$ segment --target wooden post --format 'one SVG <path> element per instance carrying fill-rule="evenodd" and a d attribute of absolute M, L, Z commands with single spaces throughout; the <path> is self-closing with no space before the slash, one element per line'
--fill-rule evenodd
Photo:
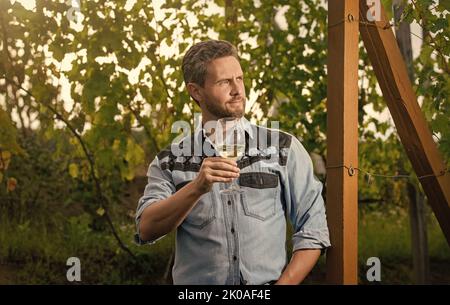
<path fill-rule="evenodd" d="M 425 284 L 429 283 L 429 261 L 428 252 L 427 231 L 424 201 L 419 189 L 411 182 L 407 180 L 407 184 L 409 203 L 409 215 L 411 231 L 411 238 L 412 254 L 414 270 L 414 280 L 415 284 Z M 396 24 L 395 31 L 397 42 L 403 58 L 406 64 L 410 81 L 414 82 L 414 74 L 410 24 L 404 21 L 400 22 L 402 14 L 406 3 L 401 0 L 394 0 L 393 4 L 394 20 Z"/>
<path fill-rule="evenodd" d="M 393 6 L 394 20 L 396 24 L 395 30 L 396 38 L 400 51 L 405 62 L 406 63 L 408 75 L 412 82 L 414 78 L 412 46 L 411 37 L 410 24 L 404 21 L 400 22 L 403 11 L 404 11 L 405 3 L 403 0 L 393 0 Z M 401 22 L 398 24 L 396 23 Z"/>
<path fill-rule="evenodd" d="M 424 198 L 420 192 L 416 188 L 416 186 L 408 182 L 407 187 L 410 200 L 409 213 L 411 232 L 411 242 L 414 273 L 414 280 L 415 284 L 428 284 L 430 275 L 428 251 L 428 241 L 427 237 Z"/>
<path fill-rule="evenodd" d="M 405 64 L 382 5 L 380 21 L 369 22 L 366 17 L 368 7 L 365 0 L 360 0 L 360 32 L 375 73 L 398 132 L 400 138 L 417 176 L 426 194 L 447 241 L 450 246 L 450 175 L 433 139 L 410 82 Z"/>
<path fill-rule="evenodd" d="M 358 262 L 357 252 L 358 242 L 357 226 L 358 210 L 357 201 L 358 173 L 348 169 L 358 167 L 358 20 L 358 0 L 329 0 L 328 5 L 328 61 L 327 65 L 328 77 L 327 102 L 327 158 L 326 201 L 327 215 L 332 247 L 327 252 L 327 282 L 333 284 L 358 284 L 358 278 L 357 270 Z"/>

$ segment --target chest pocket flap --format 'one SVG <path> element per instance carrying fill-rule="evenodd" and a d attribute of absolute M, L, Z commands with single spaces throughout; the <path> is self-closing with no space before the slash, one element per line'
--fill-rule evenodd
<path fill-rule="evenodd" d="M 245 186 L 247 187 L 263 189 L 268 188 L 274 188 L 278 186 L 278 177 L 276 174 L 260 172 L 250 172 L 246 173 L 242 173 L 239 178 L 239 182 L 241 186 Z"/>

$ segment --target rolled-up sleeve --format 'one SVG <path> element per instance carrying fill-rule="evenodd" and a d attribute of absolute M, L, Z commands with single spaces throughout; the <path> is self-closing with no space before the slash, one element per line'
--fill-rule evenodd
<path fill-rule="evenodd" d="M 287 176 L 284 182 L 286 211 L 294 229 L 294 233 L 292 237 L 293 251 L 301 249 L 325 249 L 330 246 L 329 232 L 327 224 L 325 206 L 323 198 L 321 194 L 323 186 L 321 182 L 314 174 L 312 161 L 309 155 L 301 143 L 293 136 L 291 146 L 288 153 L 286 168 Z"/>
<path fill-rule="evenodd" d="M 169 169 L 161 169 L 161 163 L 157 156 L 150 164 L 147 172 L 148 182 L 145 188 L 143 196 L 139 199 L 135 217 L 136 227 L 135 242 L 140 245 L 147 244 L 152 244 L 158 240 L 164 237 L 163 236 L 155 240 L 151 240 L 145 241 L 141 239 L 140 230 L 139 231 L 140 219 L 142 214 L 145 208 L 156 202 L 167 198 L 175 193 L 175 188 Z"/>

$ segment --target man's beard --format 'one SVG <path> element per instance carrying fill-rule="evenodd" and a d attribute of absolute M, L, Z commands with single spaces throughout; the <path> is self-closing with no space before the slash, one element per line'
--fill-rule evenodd
<path fill-rule="evenodd" d="M 242 99 L 242 108 L 241 108 L 234 110 L 230 110 L 226 108 L 226 103 L 223 108 L 214 103 L 210 103 L 206 102 L 205 106 L 209 112 L 213 115 L 218 118 L 231 117 L 241 118 L 244 115 L 246 102 L 246 98 L 244 96 Z M 226 102 L 228 103 L 233 101 L 237 99 L 232 99 L 228 101 Z"/>

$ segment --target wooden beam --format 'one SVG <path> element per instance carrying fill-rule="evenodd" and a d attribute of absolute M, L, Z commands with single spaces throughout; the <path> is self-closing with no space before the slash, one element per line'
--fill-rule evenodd
<path fill-rule="evenodd" d="M 411 232 L 411 243 L 414 273 L 414 284 L 429 284 L 429 257 L 428 253 L 427 224 L 425 210 L 425 200 L 419 189 L 411 181 L 407 181 L 407 186 L 409 202 L 409 216 Z M 414 74 L 411 35 L 409 23 L 400 19 L 407 4 L 402 0 L 393 0 L 393 6 L 394 20 L 396 24 L 395 31 L 395 37 L 404 61 L 407 67 L 409 79 L 414 83 Z"/>
<path fill-rule="evenodd" d="M 331 246 L 327 252 L 327 282 L 333 284 L 358 284 L 358 258 L 357 254 L 358 240 L 357 228 L 358 208 L 357 201 L 358 183 L 358 176 L 356 171 L 350 176 L 348 168 L 358 166 L 358 24 L 357 20 L 359 0 L 329 0 L 328 5 L 328 61 L 327 65 L 328 77 L 327 102 L 327 187 L 326 201 L 328 224 L 330 232 Z"/>
<path fill-rule="evenodd" d="M 398 132 L 400 138 L 417 176 L 424 190 L 430 204 L 436 216 L 449 245 L 450 245 L 450 175 L 433 139 L 430 130 L 418 103 L 408 75 L 407 69 L 382 5 L 380 21 L 369 22 L 366 17 L 368 7 L 365 0 L 360 0 L 360 32 L 375 73 Z"/>

